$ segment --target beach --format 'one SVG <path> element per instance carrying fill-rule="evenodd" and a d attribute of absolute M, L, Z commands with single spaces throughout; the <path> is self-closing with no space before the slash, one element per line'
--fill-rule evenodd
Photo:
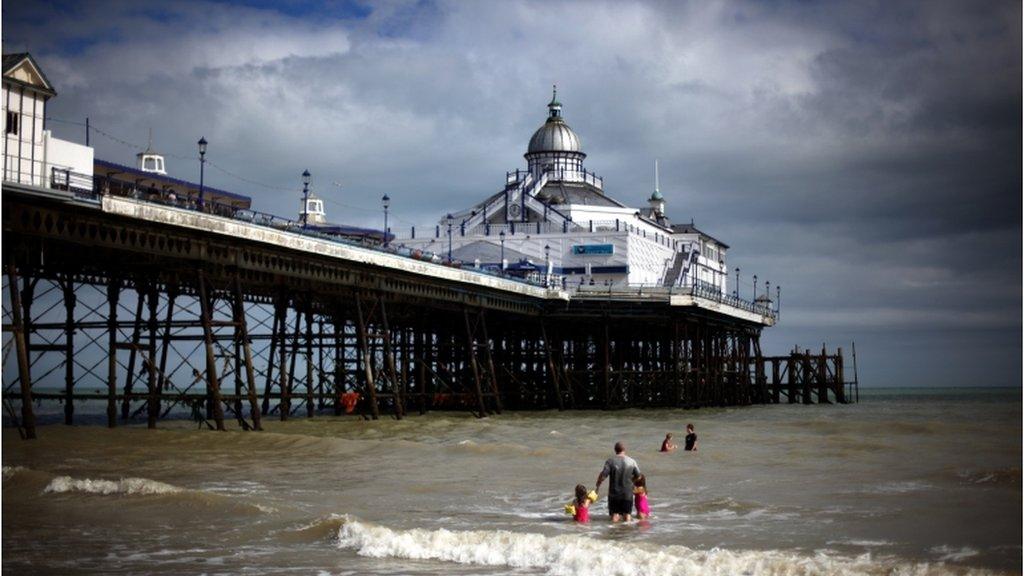
<path fill-rule="evenodd" d="M 37 442 L 21 441 L 13 428 L 3 429 L 3 572 L 58 574 L 508 574 L 944 574 L 1021 572 L 1021 393 L 1019 389 L 862 389 L 859 405 L 784 405 L 692 410 L 663 410 L 510 412 L 480 420 L 467 413 L 436 413 L 376 421 L 325 415 L 279 422 L 267 417 L 264 432 L 198 430 L 187 420 L 160 422 L 160 430 L 146 430 L 144 422 L 122 427 L 43 425 Z M 614 526 L 607 521 L 606 485 L 591 510 L 591 524 L 575 525 L 562 509 L 578 482 L 590 488 L 619 439 L 647 476 L 653 519 Z M 681 445 L 687 423 L 695 424 L 700 451 L 659 453 L 660 442 L 669 431 Z"/>

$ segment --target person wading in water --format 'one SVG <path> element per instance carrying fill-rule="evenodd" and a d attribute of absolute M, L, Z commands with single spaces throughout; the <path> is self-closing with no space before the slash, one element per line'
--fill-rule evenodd
<path fill-rule="evenodd" d="M 615 455 L 606 461 L 602 470 L 598 476 L 595 490 L 599 490 L 601 485 L 605 479 L 609 479 L 608 498 L 608 506 L 611 522 L 627 521 L 631 520 L 633 504 L 633 482 L 641 473 L 635 460 L 625 454 L 625 444 L 620 441 L 614 445 Z"/>

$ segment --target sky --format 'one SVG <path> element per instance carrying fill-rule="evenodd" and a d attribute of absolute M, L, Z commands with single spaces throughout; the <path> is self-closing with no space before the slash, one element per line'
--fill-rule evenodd
<path fill-rule="evenodd" d="M 49 126 L 56 136 L 84 143 L 84 118 L 89 117 L 97 158 L 130 164 L 152 130 L 154 148 L 166 155 L 169 174 L 198 181 L 197 139 L 209 140 L 207 184 L 253 197 L 254 208 L 292 217 L 298 213 L 302 171 L 307 169 L 332 221 L 381 227 L 381 196 L 390 195 L 393 230 L 434 225 L 443 214 L 469 206 L 503 187 L 505 171 L 523 167 L 529 135 L 544 122 L 554 83 L 567 121 L 581 137 L 587 168 L 604 177 L 606 194 L 641 207 L 653 189 L 653 160 L 657 159 L 669 218 L 689 222 L 730 245 L 727 265 L 741 270 L 740 295 L 753 297 L 752 275 L 781 287 L 781 318 L 761 339 L 765 354 L 782 354 L 796 346 L 813 349 L 856 346 L 862 386 L 1019 386 L 1022 378 L 1022 125 L 1021 4 L 1017 2 L 608 1 L 396 2 L 7 2 L 2 8 L 3 51 L 31 51 L 59 94 L 48 106 Z"/>

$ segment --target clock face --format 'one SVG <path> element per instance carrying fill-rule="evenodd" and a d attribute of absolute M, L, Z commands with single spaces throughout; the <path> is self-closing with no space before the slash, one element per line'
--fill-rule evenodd
<path fill-rule="evenodd" d="M 521 212 L 521 207 L 517 204 L 513 204 L 509 206 L 509 215 L 514 218 L 519 217 Z"/>

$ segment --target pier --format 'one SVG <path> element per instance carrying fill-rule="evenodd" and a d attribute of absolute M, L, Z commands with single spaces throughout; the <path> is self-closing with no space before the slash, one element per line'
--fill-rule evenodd
<path fill-rule="evenodd" d="M 509 410 L 699 407 L 755 404 L 849 402 L 857 398 L 845 375 L 842 351 L 796 351 L 784 356 L 765 356 L 760 347 L 761 330 L 776 323 L 777 311 L 696 285 L 664 287 L 575 287 L 512 278 L 308 232 L 298 224 L 211 202 L 197 210 L 157 198 L 117 196 L 102 187 L 58 189 L 6 182 L 2 211 L 4 256 L 4 410 L 29 439 L 35 435 L 34 400 L 62 400 L 65 424 L 74 424 L 76 400 L 105 398 L 108 426 L 144 419 L 153 427 L 175 407 L 188 406 L 210 429 L 224 429 L 230 421 L 247 430 L 260 430 L 262 419 L 351 414 L 371 419 L 422 414 L 432 410 L 468 410 L 481 417 Z M 59 386 L 63 393 L 42 395 L 34 390 Z"/>

